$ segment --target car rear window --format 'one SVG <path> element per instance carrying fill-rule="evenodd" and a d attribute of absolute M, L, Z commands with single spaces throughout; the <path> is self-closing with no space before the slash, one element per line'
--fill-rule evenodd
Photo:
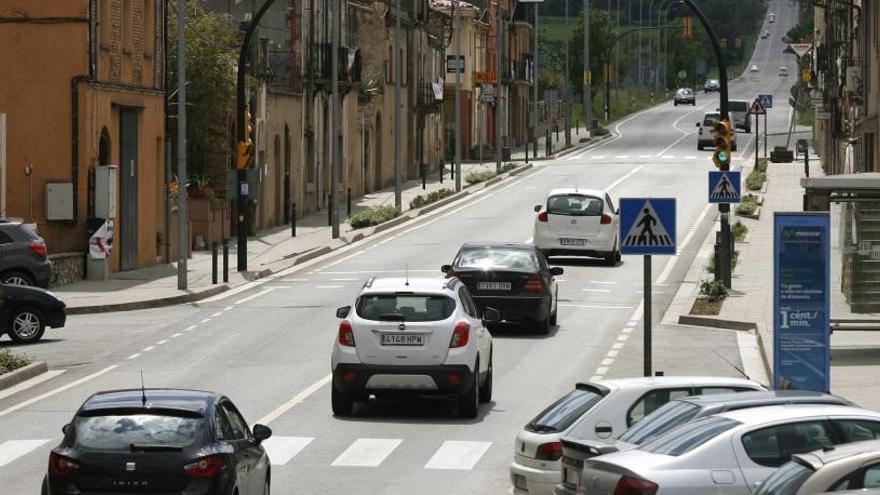
<path fill-rule="evenodd" d="M 604 203 L 602 199 L 590 196 L 570 194 L 571 195 L 562 195 L 552 196 L 548 199 L 547 206 L 547 213 L 550 214 L 576 216 L 600 216 L 603 211 L 603 205 Z"/>
<path fill-rule="evenodd" d="M 455 310 L 456 304 L 452 298 L 440 295 L 400 294 L 368 294 L 360 297 L 357 302 L 356 311 L 359 317 L 367 320 L 382 321 L 403 321 L 418 322 L 441 321 L 450 317 Z"/>
<path fill-rule="evenodd" d="M 744 101 L 729 101 L 729 108 L 731 111 L 744 112 L 748 110 L 748 103 Z"/>
<path fill-rule="evenodd" d="M 689 402 L 677 401 L 670 401 L 624 432 L 620 439 L 625 442 L 636 445 L 640 445 L 655 437 L 687 422 L 694 418 L 700 412 L 700 407 Z"/>
<path fill-rule="evenodd" d="M 604 396 L 600 390 L 587 386 L 580 386 L 577 389 L 567 394 L 555 402 L 539 414 L 525 426 L 526 430 L 537 432 L 561 432 L 567 429 L 601 400 Z"/>
<path fill-rule="evenodd" d="M 740 425 L 738 421 L 722 417 L 708 417 L 681 426 L 644 444 L 641 449 L 651 453 L 675 456 L 680 456 L 700 446 L 724 432 Z"/>
<path fill-rule="evenodd" d="M 205 418 L 186 415 L 146 414 L 117 414 L 78 416 L 74 422 L 74 445 L 90 449 L 108 451 L 130 451 L 133 444 L 160 447 L 183 448 L 194 443 L 205 426 Z"/>
<path fill-rule="evenodd" d="M 704 117 L 703 126 L 706 127 L 711 127 L 720 120 L 720 116 L 717 114 L 709 114 Z"/>
<path fill-rule="evenodd" d="M 807 466 L 796 461 L 791 461 L 782 466 L 765 480 L 760 486 L 754 495 L 796 495 L 799 489 L 803 484 L 815 471 Z"/>
<path fill-rule="evenodd" d="M 521 270 L 536 270 L 539 265 L 534 252 L 523 249 L 514 249 L 490 248 L 488 249 L 473 249 L 463 251 L 459 256 L 455 264 L 456 268 L 471 268 L 482 269 L 501 268 Z"/>

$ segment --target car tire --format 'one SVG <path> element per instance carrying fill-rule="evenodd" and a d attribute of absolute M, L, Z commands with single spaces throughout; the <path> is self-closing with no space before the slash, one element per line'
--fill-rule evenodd
<path fill-rule="evenodd" d="M 35 284 L 33 277 L 28 273 L 18 270 L 11 270 L 4 273 L 0 278 L 0 284 L 25 286 L 34 286 Z"/>
<path fill-rule="evenodd" d="M 463 418 L 472 419 L 477 417 L 479 410 L 480 397 L 479 374 L 479 360 L 477 360 L 474 370 L 475 370 L 473 383 L 468 391 L 458 396 L 458 408 L 459 416 Z"/>
<path fill-rule="evenodd" d="M 339 392 L 335 386 L 332 386 L 331 399 L 331 403 L 333 414 L 336 416 L 349 416 L 353 414 L 354 401 L 352 397 L 340 391 Z"/>
<path fill-rule="evenodd" d="M 557 291 L 556 300 L 554 301 L 554 305 L 550 318 L 550 325 L 552 326 L 556 326 L 558 321 L 558 289 Z"/>
<path fill-rule="evenodd" d="M 697 146 L 697 150 L 699 151 L 703 151 L 704 147 L 702 144 L 698 144 Z"/>
<path fill-rule="evenodd" d="M 41 491 L 41 495 L 48 495 L 48 482 L 46 477 L 44 477 L 42 483 Z"/>
<path fill-rule="evenodd" d="M 551 315 L 548 315 L 547 317 L 541 320 L 536 321 L 536 331 L 538 335 L 547 335 L 550 333 L 552 325 L 551 320 Z"/>
<path fill-rule="evenodd" d="M 674 102 L 674 106 L 677 107 L 678 105 L 678 103 L 676 102 Z"/>
<path fill-rule="evenodd" d="M 490 402 L 492 398 L 493 378 L 493 358 L 491 350 L 490 355 L 486 378 L 484 382 L 480 387 L 479 394 L 479 403 L 486 403 Z"/>
<path fill-rule="evenodd" d="M 17 344 L 29 344 L 38 342 L 42 337 L 45 331 L 45 319 L 42 314 L 38 309 L 31 307 L 22 307 L 12 311 L 8 324 L 7 332 L 11 339 Z"/>

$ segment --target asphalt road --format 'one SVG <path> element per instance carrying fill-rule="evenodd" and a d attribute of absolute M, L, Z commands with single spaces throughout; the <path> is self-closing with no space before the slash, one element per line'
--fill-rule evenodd
<path fill-rule="evenodd" d="M 234 400 L 250 423 L 267 423 L 276 434 L 266 445 L 272 459 L 274 493 L 346 494 L 405 494 L 510 493 L 508 468 L 514 436 L 524 423 L 577 382 L 595 377 L 641 374 L 642 259 L 628 256 L 616 268 L 585 260 L 552 264 L 566 267 L 561 277 L 559 326 L 547 336 L 538 337 L 510 328 L 495 333 L 495 397 L 474 421 L 458 419 L 453 406 L 440 400 L 362 403 L 351 418 L 334 418 L 330 411 L 329 372 L 330 350 L 336 334 L 335 308 L 352 303 L 364 280 L 371 275 L 440 276 L 439 266 L 449 262 L 463 241 L 530 240 L 535 206 L 552 187 L 610 188 L 612 197 L 676 197 L 679 244 L 698 245 L 714 219 L 714 210 L 706 205 L 707 171 L 712 169 L 710 152 L 696 152 L 695 122 L 719 105 L 717 94 L 699 94 L 696 107 L 673 107 L 670 102 L 638 114 L 618 124 L 613 138 L 553 162 L 539 162 L 530 173 L 425 216 L 412 223 L 348 247 L 346 251 L 304 265 L 201 304 L 135 312 L 71 317 L 67 329 L 47 332 L 48 342 L 18 350 L 52 363 L 52 379 L 14 394 L 0 391 L 0 485 L 4 494 L 38 493 L 49 449 L 60 440 L 60 429 L 90 392 L 139 386 L 141 370 L 147 387 L 177 387 L 220 390 Z M 787 103 L 789 81 L 776 76 L 778 65 L 787 65 L 794 75 L 796 65 L 790 55 L 783 55 L 780 38 L 794 21 L 794 10 L 775 0 L 771 8 L 778 14 L 769 39 L 759 42 L 754 61 L 762 71 L 731 83 L 731 97 L 751 100 L 759 92 L 777 96 L 770 118 L 771 133 L 784 131 L 790 115 Z M 689 264 L 688 249 L 677 257 L 654 257 L 655 321 L 670 299 Z M 753 135 L 741 135 L 735 161 L 751 159 Z M 719 334 L 717 345 L 729 345 L 732 337 Z M 719 366 L 717 373 L 735 374 L 728 366 Z"/>

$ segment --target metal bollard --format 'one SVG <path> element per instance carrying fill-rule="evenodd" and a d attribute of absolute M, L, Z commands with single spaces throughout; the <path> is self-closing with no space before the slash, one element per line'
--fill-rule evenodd
<path fill-rule="evenodd" d="M 213 240 L 212 245 L 212 284 L 218 284 L 218 242 Z"/>
<path fill-rule="evenodd" d="M 332 192 L 329 196 L 328 201 L 326 204 L 327 205 L 328 221 L 328 226 L 332 226 L 332 212 L 333 214 L 332 208 L 333 194 Z"/>
<path fill-rule="evenodd" d="M 351 216 L 352 212 L 351 191 L 350 187 L 347 190 L 347 216 Z"/>
<path fill-rule="evenodd" d="M 420 168 L 422 183 L 422 189 L 425 190 L 426 188 L 426 168 L 424 164 L 420 164 Z"/>
<path fill-rule="evenodd" d="M 808 149 L 805 153 L 804 160 L 804 167 L 805 177 L 809 178 L 810 177 L 809 166 L 809 151 Z"/>
<path fill-rule="evenodd" d="M 229 269 L 228 264 L 229 252 L 228 239 L 223 239 L 223 282 L 227 283 L 229 279 Z"/>
<path fill-rule="evenodd" d="M 444 169 L 445 165 L 441 160 L 439 167 L 439 178 L 440 184 L 442 184 L 444 179 Z"/>
<path fill-rule="evenodd" d="M 579 122 L 576 118 L 575 122 L 576 130 L 576 135 L 579 134 Z"/>
<path fill-rule="evenodd" d="M 296 224 L 297 220 L 296 209 L 296 202 L 292 202 L 291 207 L 291 235 L 292 237 L 296 237 Z"/>

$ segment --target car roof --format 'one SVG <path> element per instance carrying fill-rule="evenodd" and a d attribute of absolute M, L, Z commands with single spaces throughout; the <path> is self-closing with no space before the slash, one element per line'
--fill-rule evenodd
<path fill-rule="evenodd" d="M 664 387 L 682 385 L 713 385 L 720 384 L 755 387 L 757 383 L 746 379 L 733 377 L 690 376 L 654 376 L 652 377 L 636 377 L 616 379 L 600 380 L 593 382 L 611 388 L 622 388 L 659 386 Z"/>
<path fill-rule="evenodd" d="M 500 248 L 513 249 L 530 250 L 534 250 L 534 245 L 530 243 L 514 242 L 494 242 L 488 241 L 486 242 L 467 242 L 462 245 L 461 249 L 476 249 L 483 248 L 487 249 Z"/>
<path fill-rule="evenodd" d="M 838 396 L 819 392 L 796 390 L 764 390 L 758 391 L 704 395 L 676 399 L 676 401 L 691 403 L 703 407 L 719 404 L 731 404 L 742 405 L 766 403 L 815 403 L 822 402 L 832 404 L 844 404 L 851 405 L 852 403 Z"/>
<path fill-rule="evenodd" d="M 379 277 L 371 278 L 364 286 L 362 293 L 416 292 L 444 293 L 449 289 L 450 279 L 439 277 L 412 277 L 408 278 L 404 277 Z"/>
<path fill-rule="evenodd" d="M 880 419 L 880 413 L 856 407 L 830 404 L 786 404 L 784 405 L 774 405 L 757 408 L 749 408 L 723 412 L 716 415 L 738 421 L 746 425 L 753 424 L 759 424 L 779 420 L 805 417 L 834 415 L 858 416 L 870 417 Z"/>
<path fill-rule="evenodd" d="M 142 389 L 138 388 L 97 392 L 86 400 L 80 409 L 80 413 L 100 410 L 113 409 L 141 408 L 145 407 L 142 397 L 146 397 L 146 407 L 179 410 L 193 412 L 204 412 L 220 399 L 221 395 L 215 392 L 182 389 L 152 388 Z"/>
<path fill-rule="evenodd" d="M 816 469 L 824 465 L 854 456 L 863 454 L 874 453 L 880 456 L 880 440 L 868 440 L 857 442 L 844 444 L 828 447 L 807 453 L 792 456 L 801 461 L 806 463 Z"/>
<path fill-rule="evenodd" d="M 601 197 L 607 193 L 603 190 L 595 189 L 575 188 L 554 188 L 548 193 L 548 197 L 551 196 L 572 194 L 576 194 L 597 196 Z"/>

